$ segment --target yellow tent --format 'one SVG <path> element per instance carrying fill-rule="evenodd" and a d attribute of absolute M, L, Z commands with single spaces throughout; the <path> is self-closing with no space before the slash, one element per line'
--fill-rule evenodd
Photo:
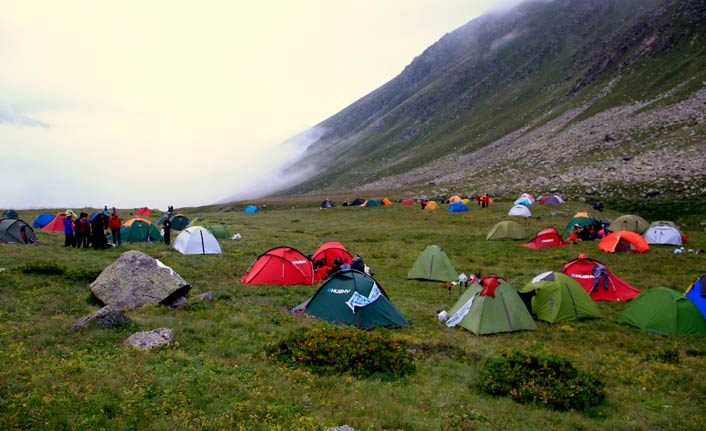
<path fill-rule="evenodd" d="M 457 202 L 462 201 L 462 198 L 460 196 L 456 195 L 453 195 L 449 200 L 450 203 L 454 203 Z"/>
<path fill-rule="evenodd" d="M 383 204 L 386 205 L 392 205 L 392 203 L 388 197 L 385 197 L 382 201 Z"/>
<path fill-rule="evenodd" d="M 134 222 L 139 221 L 144 222 L 148 224 L 151 224 L 151 220 L 150 222 L 149 220 L 142 218 L 137 217 L 135 218 L 130 219 L 123 223 L 123 226 L 131 226 Z"/>
<path fill-rule="evenodd" d="M 434 201 L 427 201 L 426 205 L 424 209 L 427 210 L 434 210 L 439 208 L 439 205 Z"/>

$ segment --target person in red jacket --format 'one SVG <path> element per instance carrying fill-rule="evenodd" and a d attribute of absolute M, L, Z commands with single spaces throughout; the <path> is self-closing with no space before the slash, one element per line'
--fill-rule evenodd
<path fill-rule="evenodd" d="M 122 242 L 121 237 L 120 229 L 122 225 L 122 222 L 116 210 L 113 208 L 113 212 L 108 221 L 108 227 L 110 228 L 112 236 L 112 241 L 114 246 L 120 246 Z"/>

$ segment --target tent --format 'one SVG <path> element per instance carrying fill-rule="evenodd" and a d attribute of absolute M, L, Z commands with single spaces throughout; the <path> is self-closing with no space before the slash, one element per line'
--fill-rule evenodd
<path fill-rule="evenodd" d="M 458 279 L 458 273 L 442 248 L 437 245 L 428 245 L 418 256 L 408 273 L 408 279 L 413 279 L 433 281 L 453 281 Z"/>
<path fill-rule="evenodd" d="M 522 205 L 514 205 L 508 212 L 507 216 L 510 216 L 531 217 L 531 213 L 530 211 L 526 206 Z"/>
<path fill-rule="evenodd" d="M 182 214 L 177 214 L 163 213 L 154 223 L 159 226 L 163 224 L 165 218 L 168 216 L 172 224 L 171 229 L 176 230 L 182 230 L 188 226 L 191 222 L 189 218 Z"/>
<path fill-rule="evenodd" d="M 456 195 L 449 197 L 449 203 L 462 202 L 462 198 L 460 196 Z"/>
<path fill-rule="evenodd" d="M 360 206 L 365 203 L 365 202 L 366 201 L 361 198 L 357 198 L 349 205 L 352 206 Z"/>
<path fill-rule="evenodd" d="M 326 200 L 322 201 L 320 207 L 323 208 L 331 208 L 335 207 L 335 202 L 332 201 L 328 199 L 324 199 Z"/>
<path fill-rule="evenodd" d="M 144 208 L 139 208 L 135 213 L 135 215 L 143 215 L 147 216 L 152 215 L 152 210 L 147 207 L 142 207 Z"/>
<path fill-rule="evenodd" d="M 500 280 L 491 295 L 486 292 L 480 283 L 472 283 L 448 311 L 449 317 L 445 326 L 450 327 L 459 325 L 477 335 L 524 330 L 536 330 L 537 326 L 516 290 L 507 282 Z"/>
<path fill-rule="evenodd" d="M 522 225 L 514 221 L 501 221 L 493 226 L 488 233 L 486 237 L 487 240 L 521 240 L 527 237 L 526 231 Z"/>
<path fill-rule="evenodd" d="M 677 291 L 664 287 L 655 287 L 645 291 L 631 301 L 620 316 L 620 321 L 655 333 L 674 337 L 683 334 L 706 334 L 706 321 L 694 303 Z"/>
<path fill-rule="evenodd" d="M 523 244 L 524 247 L 535 249 L 549 247 L 554 247 L 567 246 L 571 244 L 566 241 L 559 235 L 558 231 L 555 227 L 551 227 L 541 231 L 536 234 L 535 238 Z"/>
<path fill-rule="evenodd" d="M 372 198 L 365 200 L 365 202 L 359 206 L 363 207 L 376 207 L 383 206 L 383 204 L 379 201 L 373 198 Z"/>
<path fill-rule="evenodd" d="M 458 201 L 453 203 L 449 205 L 448 211 L 451 212 L 466 212 L 468 211 L 468 207 L 462 202 Z"/>
<path fill-rule="evenodd" d="M 41 228 L 48 224 L 49 223 L 54 219 L 55 215 L 50 213 L 42 213 L 35 218 L 33 222 L 32 227 L 37 228 Z"/>
<path fill-rule="evenodd" d="M 122 242 L 156 242 L 163 241 L 163 238 L 158 228 L 148 220 L 137 217 L 128 220 L 124 222 L 120 230 L 121 238 Z"/>
<path fill-rule="evenodd" d="M 4 211 L 2 215 L 3 218 L 11 218 L 15 219 L 19 218 L 19 216 L 16 210 L 12 209 L 8 209 Z"/>
<path fill-rule="evenodd" d="M 626 231 L 635 232 L 641 234 L 645 232 L 649 227 L 649 223 L 643 218 L 639 216 L 635 215 L 623 215 L 614 220 L 609 224 L 608 229 L 613 232 L 618 231 Z"/>
<path fill-rule="evenodd" d="M 642 253 L 649 250 L 649 246 L 643 237 L 637 233 L 629 231 L 618 231 L 609 234 L 600 241 L 597 249 L 608 252 L 624 251 Z"/>
<path fill-rule="evenodd" d="M 400 202 L 402 203 L 400 204 L 405 205 L 415 205 L 416 203 L 417 202 L 413 199 L 406 199 Z"/>
<path fill-rule="evenodd" d="M 650 226 L 644 234 L 644 238 L 648 245 L 667 245 L 680 246 L 683 244 L 682 235 L 678 229 L 674 227 L 666 225 L 660 225 L 656 226 Z"/>
<path fill-rule="evenodd" d="M 221 248 L 218 242 L 211 232 L 202 226 L 194 226 L 185 229 L 178 235 L 174 241 L 173 246 L 176 250 L 183 254 L 222 254 Z"/>
<path fill-rule="evenodd" d="M 230 233 L 226 225 L 214 223 L 210 223 L 203 226 L 209 231 L 210 231 L 213 236 L 218 239 L 226 239 L 230 238 Z"/>
<path fill-rule="evenodd" d="M 432 200 L 428 201 L 426 201 L 426 203 L 424 207 L 424 210 L 434 210 L 439 209 L 439 207 L 438 203 Z"/>
<path fill-rule="evenodd" d="M 542 196 L 539 201 L 540 206 L 541 205 L 558 205 L 564 203 L 564 200 L 559 196 L 555 194 L 550 194 L 548 195 Z"/>
<path fill-rule="evenodd" d="M 258 208 L 256 206 L 252 205 L 248 205 L 244 210 L 244 213 L 254 213 L 258 212 Z"/>
<path fill-rule="evenodd" d="M 365 273 L 354 270 L 336 272 L 319 288 L 313 296 L 292 310 L 297 314 L 304 313 L 333 323 L 350 325 L 363 329 L 369 329 L 377 327 L 397 327 L 409 325 L 411 321 L 405 318 L 390 301 L 387 295 L 377 281 Z"/>
<path fill-rule="evenodd" d="M 265 252 L 259 256 L 251 266 L 246 274 L 240 278 L 240 283 L 253 285 L 258 284 L 273 284 L 286 285 L 305 284 L 309 285 L 314 284 L 315 280 L 314 272 L 312 263 L 309 259 L 296 249 L 288 247 L 276 247 Z"/>
<path fill-rule="evenodd" d="M 391 205 L 394 203 L 387 197 L 385 197 L 382 201 L 383 204 L 386 205 Z"/>
<path fill-rule="evenodd" d="M 531 299 L 532 311 L 540 320 L 544 320 L 551 323 L 568 320 L 574 320 L 582 318 L 601 317 L 595 304 L 580 284 L 570 277 L 562 273 L 549 271 L 537 276 L 520 291 L 525 295 L 535 293 Z"/>
<path fill-rule="evenodd" d="M 67 216 L 67 213 L 61 212 L 56 215 L 52 220 L 41 228 L 41 230 L 46 231 L 58 231 L 63 232 L 64 228 L 63 221 Z"/>
<path fill-rule="evenodd" d="M 570 232 L 576 224 L 583 228 L 593 225 L 595 228 L 599 228 L 599 222 L 595 218 L 591 217 L 586 213 L 582 213 L 585 215 L 576 215 L 571 219 L 569 221 L 565 229 L 566 232 Z"/>
<path fill-rule="evenodd" d="M 332 267 L 334 259 L 338 258 L 342 261 L 347 258 L 349 262 L 352 262 L 352 255 L 348 251 L 345 246 L 338 242 L 328 242 L 321 245 L 313 254 L 311 259 L 315 262 L 323 257 L 327 266 Z"/>
<path fill-rule="evenodd" d="M 562 268 L 562 272 L 578 282 L 590 296 L 594 301 L 603 300 L 615 302 L 627 301 L 635 297 L 640 294 L 640 290 L 620 278 L 614 274 L 602 263 L 594 259 L 589 258 L 584 255 L 579 255 L 579 257 L 564 264 Z M 592 291 L 595 284 L 596 286 L 595 276 L 599 277 L 598 285 L 596 290 Z M 599 268 L 594 276 L 594 267 L 599 264 Z M 603 288 L 607 285 L 607 289 Z"/>
<path fill-rule="evenodd" d="M 531 194 L 527 193 L 522 193 L 514 203 L 514 205 L 524 205 L 528 206 L 532 205 L 535 201 L 535 199 Z"/>
<path fill-rule="evenodd" d="M 13 218 L 2 218 L 0 221 L 0 243 L 34 244 L 38 242 L 33 230 L 27 223 L 19 219 Z"/>
<path fill-rule="evenodd" d="M 706 274 L 699 276 L 699 279 L 692 283 L 685 293 L 686 298 L 692 301 L 696 306 L 704 317 L 706 320 Z"/>

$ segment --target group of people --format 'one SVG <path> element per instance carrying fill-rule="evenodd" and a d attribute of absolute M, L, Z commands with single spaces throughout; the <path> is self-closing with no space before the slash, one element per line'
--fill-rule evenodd
<path fill-rule="evenodd" d="M 325 279 L 339 271 L 355 270 L 367 273 L 365 264 L 359 254 L 355 254 L 350 261 L 347 257 L 342 258 L 337 257 L 333 260 L 331 265 L 328 265 L 325 258 L 323 257 L 314 261 L 313 266 L 314 270 L 321 279 Z"/>
<path fill-rule="evenodd" d="M 576 224 L 573 226 L 569 235 L 569 241 L 575 242 L 580 241 L 588 241 L 599 240 L 603 238 L 610 233 L 605 223 L 601 223 L 599 227 L 597 227 L 592 224 L 584 226 L 579 225 L 581 224 Z"/>
<path fill-rule="evenodd" d="M 68 213 L 63 221 L 64 232 L 65 236 L 65 247 L 84 248 L 105 249 L 108 245 L 108 241 L 106 233 L 106 229 L 110 229 L 111 233 L 113 246 L 118 246 L 122 244 L 120 229 L 123 223 L 114 207 L 111 214 L 106 206 L 103 210 L 98 212 L 90 218 L 86 212 L 81 212 L 75 220 L 73 214 Z"/>

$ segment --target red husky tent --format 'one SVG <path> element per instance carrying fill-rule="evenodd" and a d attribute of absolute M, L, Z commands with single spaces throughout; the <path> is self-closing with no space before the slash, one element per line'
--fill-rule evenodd
<path fill-rule="evenodd" d="M 327 242 L 320 246 L 314 254 L 313 253 L 312 259 L 314 262 L 322 258 L 324 258 L 326 262 L 326 266 L 333 267 L 333 262 L 336 258 L 340 258 L 341 260 L 348 259 L 348 262 L 352 262 L 352 256 L 342 244 L 338 242 Z"/>
<path fill-rule="evenodd" d="M 239 280 L 244 284 L 277 284 L 281 285 L 314 284 L 314 273 L 311 261 L 298 250 L 288 247 L 278 247 L 269 250 L 259 256 L 251 266 L 247 273 Z"/>
<path fill-rule="evenodd" d="M 649 250 L 649 246 L 643 237 L 639 234 L 634 232 L 621 230 L 608 235 L 599 242 L 597 249 L 608 252 L 625 251 L 641 253 L 645 252 Z"/>
<path fill-rule="evenodd" d="M 534 249 L 540 248 L 551 247 L 567 246 L 570 244 L 562 238 L 555 227 L 551 227 L 541 231 L 536 234 L 535 238 L 522 245 L 526 247 Z"/>
<path fill-rule="evenodd" d="M 603 300 L 617 302 L 626 301 L 632 299 L 640 294 L 640 290 L 613 274 L 605 265 L 598 261 L 587 257 L 582 254 L 577 258 L 566 263 L 562 268 L 562 272 L 577 281 L 589 294 L 594 301 Z M 595 278 L 597 275 L 599 278 L 596 291 L 590 292 L 596 283 Z M 598 266 L 594 276 L 594 268 Z"/>
<path fill-rule="evenodd" d="M 64 228 L 63 221 L 66 217 L 68 213 L 62 212 L 56 215 L 53 220 L 40 229 L 46 231 L 62 231 L 63 233 Z"/>

